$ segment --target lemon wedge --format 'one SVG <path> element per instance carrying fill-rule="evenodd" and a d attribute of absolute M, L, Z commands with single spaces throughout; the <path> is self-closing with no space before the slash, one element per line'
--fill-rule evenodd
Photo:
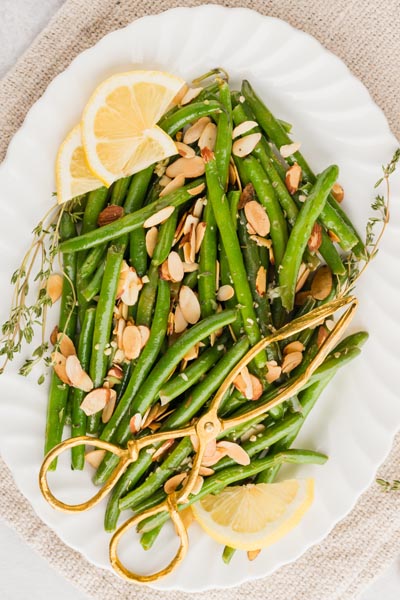
<path fill-rule="evenodd" d="M 96 88 L 84 110 L 81 123 L 83 143 L 88 164 L 93 173 L 107 186 L 118 179 L 135 173 L 154 163 L 177 153 L 174 141 L 161 129 L 156 124 L 167 110 L 185 83 L 183 79 L 161 71 L 145 71 L 139 70 L 114 75 L 103 82 Z"/>
<path fill-rule="evenodd" d="M 86 160 L 81 138 L 81 130 L 80 125 L 76 125 L 66 137 L 59 149 L 56 160 L 56 183 L 58 203 L 61 204 L 75 197 L 101 187 L 103 184 L 90 170 Z"/>
<path fill-rule="evenodd" d="M 208 495 L 192 506 L 195 518 L 208 535 L 218 542 L 231 547 L 244 550 L 256 550 L 270 545 L 276 542 L 296 527 L 312 503 L 314 495 L 314 480 L 310 478 L 305 480 L 291 479 L 276 483 L 264 483 L 227 487 L 216 495 Z"/>

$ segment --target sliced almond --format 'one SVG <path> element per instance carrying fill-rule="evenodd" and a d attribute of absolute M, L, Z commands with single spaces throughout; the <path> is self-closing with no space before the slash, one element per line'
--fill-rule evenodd
<path fill-rule="evenodd" d="M 289 354 L 293 352 L 303 352 L 305 348 L 303 344 L 299 341 L 295 341 L 286 345 L 283 350 L 283 355 L 285 355 Z"/>
<path fill-rule="evenodd" d="M 252 561 L 256 559 L 260 553 L 261 551 L 261 549 L 257 549 L 255 550 L 251 550 L 247 551 L 247 557 L 249 561 Z"/>
<path fill-rule="evenodd" d="M 162 188 L 163 187 L 167 186 L 170 181 L 172 181 L 171 178 L 170 178 L 165 175 L 164 175 L 160 178 L 159 183 L 159 184 Z"/>
<path fill-rule="evenodd" d="M 179 241 L 183 234 L 183 229 L 187 216 L 188 212 L 185 212 L 181 217 L 178 224 L 174 235 L 173 244 L 171 245 L 174 245 Z"/>
<path fill-rule="evenodd" d="M 116 333 L 117 337 L 117 344 L 118 348 L 122 350 L 123 348 L 123 333 L 126 327 L 126 323 L 125 319 L 121 318 L 117 321 Z"/>
<path fill-rule="evenodd" d="M 164 222 L 171 216 L 175 209 L 175 207 L 171 206 L 166 206 L 149 217 L 143 224 L 143 228 L 150 228 Z"/>
<path fill-rule="evenodd" d="M 193 178 L 198 177 L 204 174 L 205 170 L 205 165 L 203 159 L 199 156 L 195 156 L 190 158 L 180 158 L 175 161 L 169 165 L 166 171 L 167 176 L 174 178 L 180 175 L 182 177 Z"/>
<path fill-rule="evenodd" d="M 171 105 L 175 106 L 181 103 L 182 100 L 188 91 L 189 90 L 189 86 L 185 83 L 179 90 L 175 96 L 172 100 Z"/>
<path fill-rule="evenodd" d="M 102 421 L 104 424 L 108 422 L 111 418 L 114 412 L 115 407 L 117 398 L 117 394 L 115 390 L 111 389 L 110 392 L 110 396 L 103 410 L 102 415 Z"/>
<path fill-rule="evenodd" d="M 110 380 L 115 380 L 116 384 L 122 380 L 123 376 L 124 373 L 122 368 L 118 365 L 115 364 L 108 370 L 107 375 L 107 379 Z"/>
<path fill-rule="evenodd" d="M 50 342 L 53 346 L 55 346 L 57 342 L 59 330 L 57 325 L 56 324 L 52 331 L 49 338 Z"/>
<path fill-rule="evenodd" d="M 238 444 L 233 442 L 225 441 L 221 441 L 217 443 L 217 447 L 223 448 L 228 456 L 237 463 L 244 466 L 250 464 L 250 457 L 246 451 Z"/>
<path fill-rule="evenodd" d="M 252 226 L 248 223 L 246 225 L 247 232 L 248 232 L 250 236 L 255 234 L 256 232 Z"/>
<path fill-rule="evenodd" d="M 212 120 L 208 117 L 202 117 L 199 119 L 185 131 L 183 138 L 183 142 L 186 144 L 191 144 L 197 141 L 200 137 L 205 128 Z"/>
<path fill-rule="evenodd" d="M 248 222 L 251 226 L 256 234 L 264 237 L 269 233 L 270 229 L 270 221 L 268 216 L 264 207 L 255 200 L 251 200 L 245 204 L 244 209 L 245 215 Z"/>
<path fill-rule="evenodd" d="M 155 227 L 151 227 L 146 233 L 145 241 L 146 245 L 146 251 L 150 258 L 152 258 L 154 253 L 158 238 L 158 229 Z"/>
<path fill-rule="evenodd" d="M 124 330 L 122 338 L 122 347 L 125 354 L 126 360 L 133 360 L 139 357 L 142 346 L 142 340 L 141 333 L 137 326 L 133 325 L 128 325 Z"/>
<path fill-rule="evenodd" d="M 199 493 L 204 483 L 204 480 L 202 476 L 200 475 L 198 475 L 195 481 L 195 483 L 192 489 L 191 493 L 194 494 L 194 495 Z"/>
<path fill-rule="evenodd" d="M 187 190 L 187 193 L 192 196 L 194 196 L 198 195 L 203 192 L 205 188 L 205 184 L 204 183 L 200 183 L 200 184 L 194 187 Z"/>
<path fill-rule="evenodd" d="M 198 198 L 195 203 L 193 207 L 192 212 L 193 216 L 194 216 L 200 220 L 203 211 L 204 205 L 204 199 L 202 198 Z M 205 184 L 201 184 L 199 185 L 203 185 Z"/>
<path fill-rule="evenodd" d="M 293 142 L 293 143 L 281 146 L 279 152 L 280 150 L 280 153 L 283 158 L 287 158 L 292 155 L 296 153 L 300 148 L 302 143 L 298 142 Z"/>
<path fill-rule="evenodd" d="M 317 338 L 317 347 L 320 348 L 325 341 L 329 335 L 329 331 L 325 325 L 321 325 L 318 329 Z"/>
<path fill-rule="evenodd" d="M 69 378 L 66 372 L 66 359 L 60 352 L 56 351 L 51 354 L 52 364 L 55 372 L 59 379 L 64 383 L 71 385 Z"/>
<path fill-rule="evenodd" d="M 128 305 L 122 301 L 120 304 L 120 310 L 121 318 L 123 318 L 126 322 L 128 318 L 128 311 L 129 313 Z"/>
<path fill-rule="evenodd" d="M 234 294 L 234 289 L 231 285 L 227 284 L 222 286 L 218 289 L 217 296 L 217 300 L 221 302 L 223 302 L 233 298 Z"/>
<path fill-rule="evenodd" d="M 72 355 L 76 355 L 76 350 L 73 342 L 68 335 L 63 332 L 57 333 L 57 341 L 59 346 L 59 350 L 63 356 L 67 357 Z"/>
<path fill-rule="evenodd" d="M 196 88 L 188 88 L 188 89 L 183 97 L 180 102 L 181 106 L 183 106 L 189 103 L 193 100 L 203 91 L 203 87 L 198 87 Z"/>
<path fill-rule="evenodd" d="M 293 195 L 298 189 L 302 178 L 302 170 L 300 166 L 295 162 L 286 172 L 285 177 L 285 183 L 289 193 Z"/>
<path fill-rule="evenodd" d="M 309 239 L 308 242 L 308 247 L 310 251 L 310 252 L 314 253 L 318 251 L 321 245 L 322 241 L 322 229 L 321 225 L 317 222 L 315 222 Z"/>
<path fill-rule="evenodd" d="M 219 260 L 216 260 L 215 279 L 215 290 L 217 291 L 220 287 L 220 282 L 219 284 L 220 276 L 220 264 Z M 222 310 L 222 306 L 220 306 L 219 311 L 217 308 L 217 312 L 219 312 Z"/>
<path fill-rule="evenodd" d="M 199 475 L 206 476 L 210 476 L 214 474 L 215 472 L 214 470 L 208 467 L 201 465 L 199 471 Z"/>
<path fill-rule="evenodd" d="M 282 373 L 289 373 L 302 362 L 303 356 L 302 352 L 296 351 L 285 355 L 282 364 Z"/>
<path fill-rule="evenodd" d="M 59 274 L 55 273 L 50 275 L 47 281 L 46 286 L 46 290 L 47 294 L 50 298 L 53 305 L 61 296 L 63 285 L 63 277 Z"/>
<path fill-rule="evenodd" d="M 237 171 L 232 163 L 230 163 L 229 166 L 229 182 L 231 186 L 234 186 L 237 180 Z"/>
<path fill-rule="evenodd" d="M 257 272 L 256 280 L 255 285 L 256 283 L 256 290 L 258 295 L 261 296 L 265 296 L 266 292 L 267 284 L 267 274 L 266 270 L 264 266 L 260 266 Z"/>
<path fill-rule="evenodd" d="M 196 227 L 199 222 L 199 219 L 192 214 L 189 214 L 186 219 L 183 228 L 183 232 L 185 235 L 191 233 L 193 225 Z"/>
<path fill-rule="evenodd" d="M 156 460 L 165 454 L 174 443 L 174 439 L 169 439 L 171 440 L 167 440 L 153 453 L 152 457 L 152 461 Z"/>
<path fill-rule="evenodd" d="M 295 298 L 295 305 L 298 306 L 303 306 L 311 295 L 311 290 L 306 290 L 308 291 L 301 291 L 296 293 Z"/>
<path fill-rule="evenodd" d="M 162 190 L 158 196 L 163 197 L 176 190 L 181 188 L 184 185 L 185 181 L 185 177 L 183 174 L 179 174 L 172 179 Z"/>
<path fill-rule="evenodd" d="M 266 364 L 267 367 L 266 380 L 268 383 L 272 383 L 278 379 L 280 378 L 282 371 L 282 367 L 278 365 L 276 361 L 268 361 Z"/>
<path fill-rule="evenodd" d="M 195 152 L 193 148 L 190 146 L 184 143 L 180 142 L 176 142 L 175 144 L 177 148 L 178 152 L 181 157 L 188 158 L 195 156 Z"/>
<path fill-rule="evenodd" d="M 311 293 L 314 299 L 319 300 L 324 300 L 328 297 L 332 290 L 333 284 L 333 278 L 331 269 L 327 265 L 323 265 L 316 271 L 313 279 L 311 285 Z"/>
<path fill-rule="evenodd" d="M 197 358 L 199 354 L 199 344 L 194 344 L 188 351 L 183 358 L 186 362 L 188 362 Z"/>
<path fill-rule="evenodd" d="M 252 183 L 250 182 L 246 184 L 246 185 L 243 189 L 240 195 L 239 203 L 238 204 L 238 208 L 239 210 L 243 209 L 248 202 L 255 200 L 256 196 L 255 189 Z"/>
<path fill-rule="evenodd" d="M 113 358 L 113 362 L 117 364 L 121 364 L 125 362 L 125 355 L 122 349 L 118 348 L 115 353 Z"/>
<path fill-rule="evenodd" d="M 344 190 L 342 186 L 338 183 L 335 183 L 332 188 L 331 192 L 333 196 L 338 203 L 342 202 L 344 198 Z"/>
<path fill-rule="evenodd" d="M 212 121 L 206 125 L 198 141 L 198 145 L 201 150 L 206 147 L 213 151 L 215 147 L 216 140 L 217 134 L 217 127 Z"/>
<path fill-rule="evenodd" d="M 125 286 L 120 298 L 126 307 L 135 305 L 138 299 L 139 293 L 143 287 L 143 283 L 141 279 L 133 268 L 130 268 L 129 272 L 125 280 Z"/>
<path fill-rule="evenodd" d="M 252 152 L 259 142 L 261 138 L 261 133 L 254 133 L 238 139 L 233 143 L 232 148 L 232 154 L 238 157 L 244 157 L 248 155 Z"/>
<path fill-rule="evenodd" d="M 137 433 L 141 430 L 142 420 L 142 416 L 140 413 L 136 413 L 131 417 L 129 425 L 130 430 L 132 434 L 136 434 Z"/>
<path fill-rule="evenodd" d="M 340 243 L 340 239 L 332 230 L 328 230 L 328 234 L 330 239 L 335 243 Z"/>
<path fill-rule="evenodd" d="M 171 251 L 167 259 L 168 269 L 172 282 L 178 282 L 183 280 L 184 274 L 183 264 L 181 259 L 178 253 L 174 251 Z"/>
<path fill-rule="evenodd" d="M 207 226 L 206 222 L 199 222 L 196 227 L 195 234 L 196 241 L 195 250 L 196 254 L 199 252 L 205 233 Z"/>
<path fill-rule="evenodd" d="M 175 333 L 181 333 L 186 330 L 187 326 L 188 326 L 188 322 L 184 317 L 181 309 L 179 305 L 175 308 L 174 327 Z"/>
<path fill-rule="evenodd" d="M 298 274 L 295 291 L 296 293 L 300 291 L 306 282 L 310 273 L 309 269 L 305 263 L 301 263 Z"/>
<path fill-rule="evenodd" d="M 189 263 L 183 262 L 183 268 L 185 273 L 189 272 L 193 272 L 198 270 L 199 268 L 199 264 L 197 263 Z"/>
<path fill-rule="evenodd" d="M 85 454 L 85 461 L 93 467 L 93 468 L 98 469 L 106 453 L 106 451 L 101 449 L 97 449 L 89 452 Z"/>
<path fill-rule="evenodd" d="M 251 235 L 250 238 L 251 239 L 259 246 L 261 247 L 265 247 L 269 249 L 272 247 L 272 240 L 270 239 L 266 239 L 266 238 L 255 235 Z"/>
<path fill-rule="evenodd" d="M 210 467 L 214 465 L 220 461 L 225 455 L 226 457 L 226 451 L 225 449 L 221 447 L 217 447 L 215 451 L 212 455 L 208 456 L 204 456 L 202 460 L 202 466 L 206 467 Z"/>
<path fill-rule="evenodd" d="M 141 349 L 146 345 L 149 339 L 150 335 L 150 331 L 149 327 L 143 325 L 139 325 L 138 328 L 140 333 L 141 339 Z"/>
<path fill-rule="evenodd" d="M 65 365 L 67 377 L 68 377 L 73 387 L 80 389 L 86 392 L 90 392 L 93 388 L 93 383 L 91 379 L 88 374 L 84 371 L 78 358 L 76 355 L 71 355 L 66 358 L 66 365 Z"/>
<path fill-rule="evenodd" d="M 243 135 L 250 131 L 256 127 L 258 127 L 258 123 L 252 120 L 247 120 L 238 125 L 233 129 L 232 134 L 232 139 L 234 139 Z"/>
<path fill-rule="evenodd" d="M 81 404 L 80 407 L 87 416 L 93 415 L 103 410 L 107 403 L 111 395 L 111 390 L 103 387 L 104 388 L 97 388 L 88 393 Z"/>
<path fill-rule="evenodd" d="M 179 305 L 183 316 L 186 321 L 191 324 L 195 324 L 199 321 L 201 314 L 200 305 L 197 297 L 193 290 L 187 286 L 183 285 L 180 290 L 179 295 Z"/>
<path fill-rule="evenodd" d="M 251 374 L 245 366 L 233 382 L 233 384 L 247 399 L 252 400 L 257 400 L 261 396 L 263 391 L 261 383 L 258 378 Z"/>
<path fill-rule="evenodd" d="M 263 391 L 263 387 L 260 380 L 255 376 L 252 374 L 250 374 L 252 385 L 253 394 L 252 395 L 252 400 L 258 400 L 262 395 Z"/>
<path fill-rule="evenodd" d="M 178 487 L 182 484 L 185 479 L 187 479 L 187 473 L 183 472 L 184 473 L 179 473 L 175 475 L 169 479 L 164 483 L 164 490 L 166 494 L 170 494 L 177 490 Z"/>

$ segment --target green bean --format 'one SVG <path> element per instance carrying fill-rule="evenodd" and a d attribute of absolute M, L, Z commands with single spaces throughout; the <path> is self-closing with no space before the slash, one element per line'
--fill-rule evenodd
<path fill-rule="evenodd" d="M 338 168 L 334 165 L 326 169 L 320 174 L 312 191 L 306 202 L 302 206 L 295 224 L 290 235 L 282 262 L 279 277 L 279 282 L 281 289 L 282 304 L 287 311 L 291 311 L 294 304 L 295 288 L 303 253 L 309 239 L 314 223 L 318 218 L 326 202 L 328 194 L 336 180 L 338 175 Z"/>
<path fill-rule="evenodd" d="M 193 200 L 193 196 L 188 192 L 202 183 L 202 179 L 198 179 L 191 182 L 187 185 L 147 205 L 140 209 L 94 231 L 89 232 L 61 243 L 59 247 L 60 252 L 69 253 L 85 250 L 107 242 L 138 229 L 142 227 L 145 221 L 153 214 L 168 206 L 172 206 L 176 208 L 189 200 Z"/>
<path fill-rule="evenodd" d="M 126 195 L 128 189 L 132 178 L 131 176 L 121 178 L 114 183 L 111 190 L 111 204 L 121 206 L 124 202 Z"/>
<path fill-rule="evenodd" d="M 69 386 L 61 381 L 53 369 L 51 379 L 47 411 L 45 437 L 45 446 L 44 450 L 46 454 L 61 441 L 66 411 L 67 402 L 69 391 Z M 71 338 L 75 335 L 77 316 L 75 306 L 75 294 L 74 289 L 76 274 L 76 256 L 71 254 L 63 254 L 63 270 L 64 274 L 61 300 L 59 324 L 59 331 L 63 332 Z M 68 213 L 64 212 L 61 219 L 60 226 L 60 238 L 66 240 L 74 236 L 76 232 L 74 223 L 71 217 Z M 51 470 L 55 470 L 58 460 L 54 460 L 50 467 Z"/>
<path fill-rule="evenodd" d="M 162 528 L 162 524 L 160 526 L 150 531 L 143 534 L 142 535 L 140 539 L 140 543 L 144 550 L 148 550 L 152 547 Z"/>
<path fill-rule="evenodd" d="M 229 265 L 224 247 L 221 239 L 220 238 L 219 249 L 220 275 L 221 283 L 223 285 L 228 285 L 233 286 L 233 281 L 231 276 L 230 271 Z M 239 339 L 243 332 L 243 323 L 240 312 L 238 312 L 236 320 L 230 325 L 231 331 L 233 336 L 235 340 Z M 237 308 L 238 304 L 236 293 L 234 293 L 233 297 L 225 301 L 225 307 L 232 309 Z"/>
<path fill-rule="evenodd" d="M 198 271 L 193 271 L 185 274 L 182 284 L 192 289 L 196 287 L 198 279 Z"/>
<path fill-rule="evenodd" d="M 369 337 L 368 333 L 364 331 L 360 331 L 350 335 L 344 338 L 334 349 L 333 354 L 337 352 L 347 351 L 350 348 L 363 346 L 367 341 Z"/>
<path fill-rule="evenodd" d="M 130 508 L 134 509 L 136 505 L 156 492 L 165 482 L 169 478 L 182 466 L 182 462 L 190 455 L 193 449 L 190 439 L 185 436 L 173 449 L 162 463 L 158 466 L 156 470 L 151 473 L 140 486 L 131 491 L 120 499 L 118 508 L 122 511 Z"/>
<path fill-rule="evenodd" d="M 204 220 L 206 224 L 206 228 L 200 249 L 198 279 L 198 288 L 202 319 L 215 313 L 217 305 L 216 298 L 216 271 L 217 249 L 217 229 L 216 222 L 211 202 L 208 202 L 204 211 Z"/>
<path fill-rule="evenodd" d="M 153 164 L 145 169 L 137 173 L 132 177 L 131 181 L 124 205 L 124 209 L 126 214 L 134 212 L 142 208 L 154 169 Z M 145 232 L 143 227 L 131 232 L 129 237 L 130 259 L 130 263 L 135 269 L 140 277 L 144 275 L 147 269 L 147 254 L 145 240 Z"/>
<path fill-rule="evenodd" d="M 160 489 L 150 496 L 146 498 L 141 502 L 136 505 L 134 510 L 134 514 L 139 514 L 144 511 L 155 506 L 164 500 L 166 496 L 164 489 L 160 487 Z"/>
<path fill-rule="evenodd" d="M 112 325 L 113 315 L 117 290 L 124 250 L 126 246 L 126 240 L 121 238 L 120 242 L 108 248 L 103 280 L 101 287 L 99 300 L 97 306 L 89 373 L 95 388 L 102 386 L 107 371 L 108 361 L 108 357 L 106 351 L 109 342 Z M 100 418 L 100 412 L 88 417 L 88 429 L 89 433 L 96 433 L 98 429 Z"/>
<path fill-rule="evenodd" d="M 104 273 L 105 267 L 105 261 L 102 261 L 97 268 L 92 278 L 82 290 L 81 288 L 81 295 L 88 304 L 100 291 Z"/>
<path fill-rule="evenodd" d="M 242 161 L 244 171 L 254 187 L 259 201 L 264 207 L 267 213 L 271 223 L 271 229 L 270 234 L 272 239 L 275 262 L 278 268 L 282 261 L 285 250 L 288 237 L 286 222 L 274 189 L 265 172 L 258 161 L 254 157 L 250 156 Z"/>
<path fill-rule="evenodd" d="M 83 215 L 81 233 L 84 234 L 94 230 L 97 228 L 97 223 L 99 215 L 105 206 L 107 200 L 108 194 L 108 189 L 104 187 L 101 187 L 89 193 L 88 198 L 87 204 Z"/>
<path fill-rule="evenodd" d="M 162 118 L 158 124 L 163 130 L 171 136 L 173 136 L 187 125 L 199 119 L 199 118 L 221 112 L 223 108 L 219 102 L 212 100 L 208 100 L 201 102 L 197 102 L 191 103 L 179 109 L 173 114 L 171 116 Z"/>
<path fill-rule="evenodd" d="M 220 87 L 219 96 L 221 104 L 225 109 L 219 116 L 218 120 L 217 133 L 214 152 L 221 183 L 225 190 L 228 184 L 229 166 L 231 156 L 232 140 L 232 115 L 231 96 L 228 83 L 224 82 Z"/>
<path fill-rule="evenodd" d="M 86 279 L 94 273 L 98 267 L 100 262 L 104 262 L 106 251 L 104 246 L 98 246 L 89 251 L 81 266 L 79 271 L 81 279 Z"/>
<path fill-rule="evenodd" d="M 251 345 L 256 344 L 261 338 L 260 330 L 258 326 L 254 309 L 251 291 L 247 278 L 240 246 L 231 217 L 228 203 L 219 181 L 215 158 L 213 158 L 206 163 L 206 176 L 209 195 L 220 234 L 225 250 L 237 298 L 239 302 L 245 331 L 247 333 Z M 259 369 L 266 365 L 266 354 L 262 350 L 254 359 L 255 364 Z"/>
<path fill-rule="evenodd" d="M 227 196 L 230 208 L 232 218 L 235 228 L 237 224 L 238 212 L 238 207 L 241 195 L 241 192 L 238 190 L 233 190 L 228 192 Z"/>
<path fill-rule="evenodd" d="M 79 337 L 79 342 L 77 354 L 83 370 L 87 372 L 89 368 L 96 312 L 96 308 L 89 308 L 85 311 L 85 315 Z M 77 437 L 86 434 L 86 425 L 87 419 L 85 414 L 80 407 L 85 395 L 84 391 L 78 388 L 72 388 L 72 412 L 71 437 Z M 85 445 L 75 447 L 71 449 L 71 465 L 73 470 L 83 470 L 85 461 Z"/>
<path fill-rule="evenodd" d="M 198 382 L 201 377 L 212 367 L 225 350 L 225 346 L 220 342 L 206 350 L 182 372 L 168 380 L 160 391 L 159 395 L 163 402 L 169 402 L 179 396 L 188 389 Z"/>
<path fill-rule="evenodd" d="M 182 510 L 201 499 L 210 493 L 217 494 L 229 485 L 253 476 L 266 469 L 286 462 L 294 464 L 324 464 L 327 459 L 326 455 L 320 453 L 304 450 L 286 450 L 286 451 L 275 454 L 262 459 L 256 459 L 246 466 L 237 466 L 224 469 L 206 479 L 202 488 L 198 494 L 190 496 L 188 500 L 185 504 L 178 505 L 178 510 Z M 168 521 L 169 517 L 169 513 L 163 512 L 143 520 L 138 526 L 138 531 L 143 533 L 152 529 Z"/>

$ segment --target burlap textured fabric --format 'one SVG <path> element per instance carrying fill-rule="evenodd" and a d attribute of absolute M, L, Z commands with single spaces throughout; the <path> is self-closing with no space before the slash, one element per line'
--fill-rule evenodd
<path fill-rule="evenodd" d="M 267 596 L 273 600 L 353 600 L 400 552 L 400 511 L 398 494 L 383 494 L 376 484 L 372 484 L 371 488 L 363 494 L 353 511 L 333 530 L 323 543 L 310 549 L 295 563 L 284 567 L 266 579 L 248 583 L 238 588 L 195 595 L 212 600 L 235 600 L 249 594 L 256 600 L 261 600 Z M 364 82 L 374 99 L 384 111 L 394 133 L 400 138 L 400 71 L 398 63 L 400 52 L 400 0 L 268 0 L 232 0 L 214 3 L 233 7 L 246 6 L 268 15 L 279 17 L 315 36 L 319 41 L 345 61 L 354 74 Z M 9 140 L 21 124 L 32 103 L 39 98 L 52 78 L 64 69 L 78 53 L 96 42 L 105 34 L 147 14 L 157 13 L 176 6 L 198 6 L 202 1 L 144 0 L 68 0 L 0 85 L 0 159 L 4 157 Z M 109 572 L 95 568 L 76 552 L 67 547 L 37 517 L 24 497 L 19 493 L 6 466 L 0 459 L 0 515 L 33 547 L 70 581 L 96 600 L 122 600 L 127 598 L 184 600 L 189 594 L 160 592 L 128 585 Z M 379 474 L 388 478 L 398 477 L 400 472 L 400 435 L 398 435 L 390 455 L 379 470 Z"/>

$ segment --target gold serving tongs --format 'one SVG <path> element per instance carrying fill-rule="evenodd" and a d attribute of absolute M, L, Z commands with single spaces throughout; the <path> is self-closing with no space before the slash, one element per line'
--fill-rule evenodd
<path fill-rule="evenodd" d="M 183 560 L 188 550 L 188 535 L 186 527 L 179 513 L 195 486 L 207 444 L 223 432 L 262 415 L 291 397 L 301 389 L 337 343 L 353 317 L 357 307 L 357 300 L 354 296 L 337 299 L 315 309 L 309 313 L 292 321 L 274 333 L 258 342 L 239 362 L 217 391 L 206 413 L 186 427 L 180 429 L 152 434 L 136 440 L 129 441 L 126 449 L 90 436 L 82 436 L 65 440 L 51 450 L 44 459 L 39 473 L 39 483 L 42 494 L 53 508 L 67 512 L 80 512 L 92 508 L 104 498 L 116 484 L 131 463 L 135 462 L 142 449 L 168 440 L 192 436 L 197 437 L 198 447 L 191 470 L 182 489 L 167 495 L 166 499 L 157 505 L 131 518 L 118 528 L 111 539 L 109 550 L 110 561 L 115 571 L 125 579 L 139 583 L 146 583 L 157 580 L 171 573 Z M 329 334 L 302 375 L 281 388 L 274 399 L 240 416 L 224 419 L 219 418 L 217 413 L 222 400 L 240 371 L 262 350 L 272 343 L 284 340 L 308 328 L 315 327 L 344 306 L 348 307 Z M 84 443 L 111 452 L 119 457 L 119 463 L 105 485 L 89 500 L 77 505 L 68 505 L 57 499 L 50 490 L 47 480 L 47 472 L 54 459 L 66 450 Z M 129 530 L 147 518 L 165 511 L 168 512 L 180 541 L 179 549 L 173 559 L 164 569 L 149 575 L 141 575 L 128 570 L 121 562 L 118 555 L 118 546 L 122 536 Z"/>

